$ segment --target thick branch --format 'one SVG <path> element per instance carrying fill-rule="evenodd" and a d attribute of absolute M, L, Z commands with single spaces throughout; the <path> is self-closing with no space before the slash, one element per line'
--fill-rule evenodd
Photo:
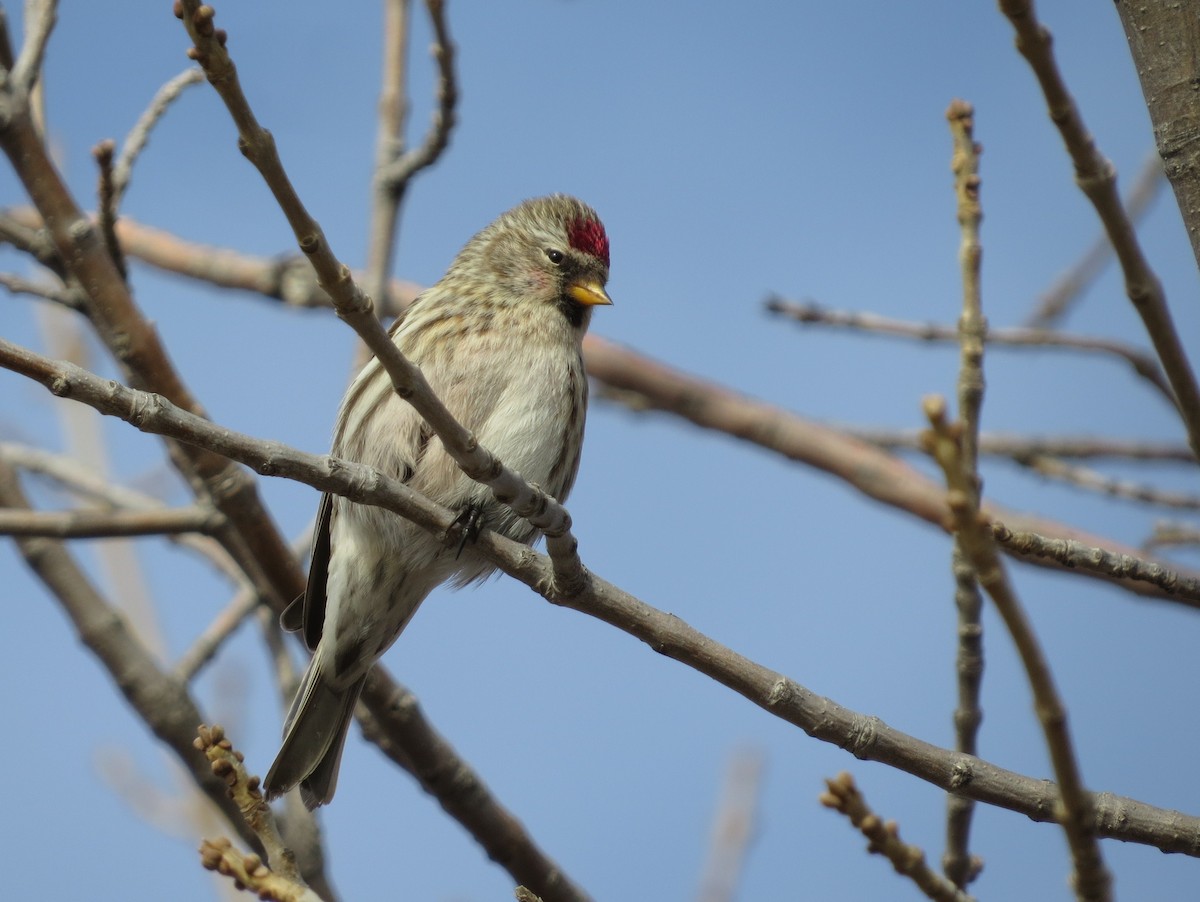
<path fill-rule="evenodd" d="M 484 529 L 475 546 L 491 563 L 553 602 L 593 616 L 636 637 L 656 651 L 681 662 L 731 688 L 765 710 L 799 727 L 815 738 L 838 745 L 861 759 L 883 762 L 947 790 L 1022 813 L 1037 821 L 1053 821 L 1058 792 L 1053 783 L 1007 771 L 973 757 L 942 749 L 887 726 L 877 718 L 857 714 L 744 657 L 688 626 L 679 618 L 653 608 L 594 574 L 582 592 L 568 598 L 554 595 L 553 562 L 529 548 Z M 266 475 L 284 477 L 398 513 L 435 535 L 445 536 L 456 515 L 394 480 L 354 462 L 302 453 L 276 442 L 258 440 L 215 425 L 157 397 L 104 380 L 70 364 L 52 361 L 0 339 L 0 365 L 33 378 L 58 395 L 80 401 L 148 432 L 171 435 L 183 441 L 201 443 Z M 1092 795 L 1098 834 L 1200 857 L 1200 819 L 1104 793 Z"/>
<path fill-rule="evenodd" d="M 1196 85 L 1200 79 L 1200 34 L 1195 27 L 1196 9 L 1192 3 L 1143 3 L 1117 2 L 1116 8 L 1124 29 L 1153 127 L 1157 149 L 1172 187 L 1198 263 L 1200 259 L 1200 116 L 1196 104 Z"/>
<path fill-rule="evenodd" d="M 1050 117 L 1058 129 L 1074 165 L 1077 184 L 1093 205 L 1109 237 L 1121 266 L 1128 296 L 1143 322 L 1171 384 L 1193 450 L 1200 458 L 1200 388 L 1174 325 L 1162 285 L 1145 258 L 1132 223 L 1121 202 L 1116 186 L 1116 174 L 1111 162 L 1099 152 L 1058 69 L 1049 32 L 1038 20 L 1031 0 L 1000 0 L 1000 7 L 1015 28 L 1017 49 L 1025 57 L 1037 78 L 1047 104 Z"/>

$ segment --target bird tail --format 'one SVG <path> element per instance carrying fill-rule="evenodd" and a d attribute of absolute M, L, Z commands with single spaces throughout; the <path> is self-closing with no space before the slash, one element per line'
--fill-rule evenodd
<path fill-rule="evenodd" d="M 264 790 L 268 799 L 273 799 L 299 784 L 304 805 L 311 810 L 330 801 L 335 791 L 341 757 L 355 707 L 365 682 L 365 676 L 346 686 L 340 687 L 331 686 L 320 666 L 318 657 L 314 658 L 310 663 L 286 719 L 282 746 L 264 781 Z"/>

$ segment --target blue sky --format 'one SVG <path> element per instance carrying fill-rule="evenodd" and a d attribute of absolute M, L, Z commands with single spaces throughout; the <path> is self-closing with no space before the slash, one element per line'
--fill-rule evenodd
<path fill-rule="evenodd" d="M 593 331 L 683 369 L 818 420 L 917 428 L 923 394 L 954 392 L 958 351 L 796 327 L 763 314 L 768 292 L 912 320 L 954 322 L 961 302 L 946 107 L 954 96 L 973 101 L 982 156 L 984 311 L 995 326 L 1020 323 L 1041 291 L 1092 242 L 1099 229 L 1005 20 L 991 3 L 695 4 L 524 0 L 450 5 L 462 100 L 449 154 L 411 188 L 402 217 L 396 275 L 427 285 L 473 232 L 525 196 L 574 192 L 599 210 L 612 240 L 612 306 L 595 314 Z M 552 606 L 504 578 L 470 591 L 435 593 L 385 660 L 441 729 L 567 872 L 598 898 L 694 898 L 725 768 L 736 749 L 761 748 L 767 767 L 742 899 L 917 898 L 840 818 L 817 805 L 823 778 L 849 768 L 871 802 L 936 862 L 942 851 L 944 796 L 934 787 L 824 745 L 600 622 Z M 755 660 L 849 707 L 940 745 L 952 743 L 954 619 L 948 537 L 758 448 L 597 399 L 571 510 L 589 568 Z M 13 862 L 0 881 L 7 898 L 76 898 L 81 880 L 97 900 L 211 899 L 213 892 L 195 854 L 198 836 L 163 832 L 97 776 L 104 762 L 125 761 L 167 794 L 179 785 L 168 761 L 7 545 L 0 546 L 7 601 L 0 616 L 0 677 L 8 687 L 9 809 L 0 837 Z M 1013 566 L 1014 579 L 1055 668 L 1089 786 L 1196 813 L 1194 699 L 1200 621 L 1190 612 L 1076 579 Z M 382 17 L 374 4 L 217 4 L 247 92 L 310 209 L 344 260 L 363 263 Z M 201 288 L 134 265 L 133 286 L 188 382 L 218 423 L 322 453 L 350 370 L 352 334 L 331 315 Z M 505 899 L 510 878 L 354 730 L 335 803 L 323 813 L 331 871 L 344 898 Z M 93 192 L 92 144 L 125 134 L 158 86 L 186 65 L 184 32 L 166 4 L 63 6 L 45 71 L 50 139 L 78 197 Z M 271 257 L 293 253 L 291 236 L 256 174 L 237 152 L 233 127 L 212 90 L 194 87 L 162 121 L 135 173 L 123 212 L 190 239 Z M 1116 362 L 1049 352 L 989 352 L 986 430 L 1183 440 L 1168 407 Z M 1086 121 L 1127 182 L 1152 146 L 1151 128 L 1113 8 L 1050 1 L 1039 6 Z M 1060 831 L 1007 812 L 980 808 L 973 844 L 987 866 L 975 889 L 983 898 L 1067 899 L 1068 856 Z M 280 716 L 254 625 L 243 627 L 196 690 L 261 772 L 275 753 Z M 1049 765 L 1010 641 L 988 610 L 982 757 L 1020 772 L 1048 777 Z M 988 460 L 983 474 L 988 497 L 1136 545 L 1163 512 L 1095 499 Z M 224 605 L 231 591 L 203 562 L 150 540 L 137 550 L 173 658 Z M 1200 355 L 1196 265 L 1169 192 L 1162 195 L 1140 230 L 1193 356 Z M 1103 848 L 1124 898 L 1181 897 L 1196 886 L 1196 862 L 1110 841 Z M 0 371 L 0 438 L 63 447 L 61 424 L 43 390 Z M 1071 329 L 1145 343 L 1144 332 L 1110 269 L 1067 321 Z M 158 441 L 105 422 L 111 465 L 118 478 L 186 500 L 165 475 Z M 286 535 L 297 536 L 316 509 L 313 490 L 275 479 L 260 488 Z M 424 133 L 433 95 L 426 26 L 415 27 L 411 135 Z M 35 301 L 0 297 L 0 335 L 46 348 Z M 8 168 L 0 172 L 0 205 L 25 201 Z M 1177 468 L 1159 476 L 1163 485 L 1195 489 L 1194 475 Z M 0 267 L 29 274 L 25 261 L 0 251 Z M 80 552 L 99 575 L 94 546 Z"/>

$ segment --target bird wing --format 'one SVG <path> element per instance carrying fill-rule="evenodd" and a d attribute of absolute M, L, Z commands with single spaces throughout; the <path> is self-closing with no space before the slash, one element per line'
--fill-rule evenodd
<path fill-rule="evenodd" d="M 310 651 L 314 651 L 320 639 L 325 616 L 326 592 L 330 554 L 330 541 L 333 495 L 325 492 L 321 497 L 314 529 L 311 558 L 306 591 L 285 608 L 280 618 L 282 629 L 293 632 L 302 630 L 305 643 Z"/>

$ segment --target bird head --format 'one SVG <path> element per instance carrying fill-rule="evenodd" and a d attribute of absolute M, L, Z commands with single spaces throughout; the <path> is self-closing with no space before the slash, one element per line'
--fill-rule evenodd
<path fill-rule="evenodd" d="M 477 295 L 482 290 L 492 303 L 542 305 L 560 311 L 575 329 L 585 330 L 593 307 L 613 303 L 605 290 L 609 271 L 609 242 L 604 228 L 595 211 L 574 197 L 559 194 L 527 200 L 505 213 L 467 243 L 447 275 L 447 280 L 456 274 L 478 274 L 479 284 L 454 287 Z"/>

